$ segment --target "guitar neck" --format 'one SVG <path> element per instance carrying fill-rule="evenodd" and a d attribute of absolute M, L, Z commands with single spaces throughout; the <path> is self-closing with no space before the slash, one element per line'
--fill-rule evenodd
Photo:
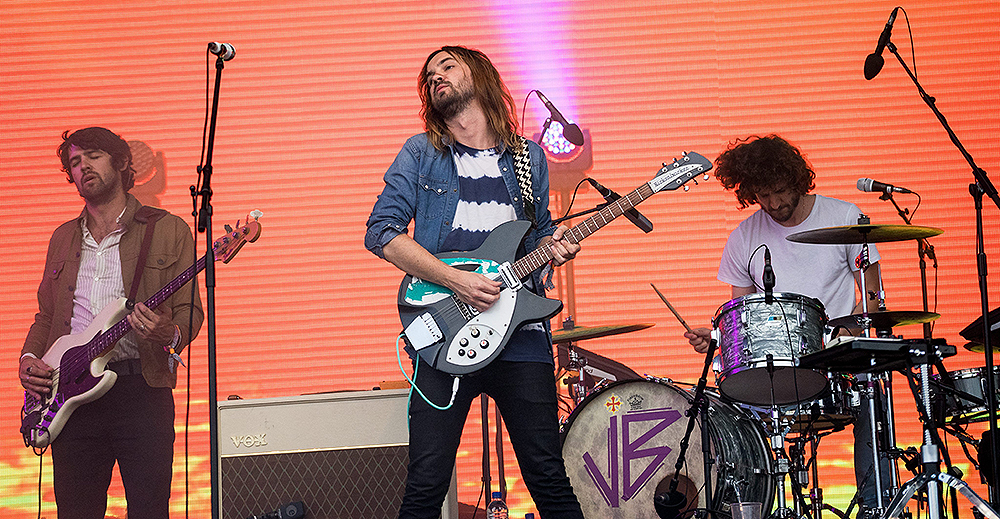
<path fill-rule="evenodd" d="M 199 272 L 205 268 L 208 257 L 207 253 L 143 303 L 150 309 L 154 310 L 162 303 L 176 292 L 188 282 Z M 133 329 L 127 319 L 123 318 L 114 325 L 102 333 L 95 336 L 88 346 L 87 350 L 90 361 L 106 353 L 127 333 Z"/>
<path fill-rule="evenodd" d="M 651 196 L 654 192 L 648 182 L 638 188 L 607 205 L 599 211 L 582 222 L 569 229 L 564 235 L 564 239 L 574 244 L 578 243 Z M 523 279 L 553 259 L 550 248 L 542 245 L 515 262 L 512 266 L 513 271 L 519 279 Z"/>

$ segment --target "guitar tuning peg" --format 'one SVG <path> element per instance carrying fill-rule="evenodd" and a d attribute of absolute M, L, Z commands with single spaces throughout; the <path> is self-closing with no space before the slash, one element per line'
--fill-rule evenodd
<path fill-rule="evenodd" d="M 233 229 L 229 224 L 225 224 L 224 227 L 228 234 L 229 233 L 233 231 Z"/>
<path fill-rule="evenodd" d="M 698 177 L 692 177 L 692 182 L 696 185 L 698 185 L 697 178 Z"/>
<path fill-rule="evenodd" d="M 690 190 L 690 186 L 686 185 L 683 186 L 683 191 L 688 192 Z"/>
<path fill-rule="evenodd" d="M 255 209 L 248 215 L 248 221 L 251 216 L 255 221 L 264 215 L 263 214 L 261 210 Z"/>
<path fill-rule="evenodd" d="M 703 180 L 708 181 L 710 177 L 708 173 L 705 173 L 703 176 Z"/>

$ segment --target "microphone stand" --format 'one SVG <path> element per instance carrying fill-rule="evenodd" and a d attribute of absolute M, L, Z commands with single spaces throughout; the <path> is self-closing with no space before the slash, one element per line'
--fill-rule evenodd
<path fill-rule="evenodd" d="M 220 479 L 218 439 L 216 433 L 218 425 L 216 374 L 215 285 L 215 275 L 214 258 L 207 258 L 205 269 L 206 291 L 206 300 L 205 313 L 207 325 L 207 339 L 209 407 L 209 427 L 212 519 L 220 518 Z M 198 231 L 206 234 L 207 251 L 211 253 L 213 244 L 211 228 L 212 207 L 211 202 L 212 192 L 211 188 L 212 158 L 222 72 L 224 68 L 224 60 L 220 55 L 216 61 L 216 71 L 205 164 L 201 167 L 202 179 L 202 188 L 197 193 L 194 185 L 190 187 L 192 197 L 201 196 L 201 205 L 198 215 Z"/>
<path fill-rule="evenodd" d="M 668 491 L 664 494 L 660 494 L 654 497 L 654 505 L 658 515 L 663 519 L 677 519 L 681 509 L 687 505 L 686 495 L 677 491 L 680 474 L 685 464 L 686 453 L 689 446 L 689 441 L 699 414 L 704 414 L 707 418 L 708 402 L 705 392 L 707 381 L 707 375 L 713 360 L 717 346 L 716 340 L 712 338 L 706 353 L 706 360 L 692 399 L 691 404 L 686 413 L 688 420 L 686 431 L 680 443 L 680 448 L 675 465 L 675 472 L 669 484 Z M 714 461 L 711 451 L 710 437 L 707 420 L 703 420 L 701 430 L 704 465 L 706 506 L 710 514 L 714 515 L 712 508 L 713 493 L 711 479 L 711 467 Z"/>
<path fill-rule="evenodd" d="M 1000 210 L 1000 196 L 985 171 L 976 165 L 973 158 L 961 143 L 944 116 L 936 107 L 935 99 L 927 94 L 900 55 L 892 42 L 888 41 L 886 46 L 894 55 L 917 88 L 921 97 L 942 124 L 952 142 L 958 149 L 970 166 L 975 180 L 969 187 L 970 194 L 973 198 L 976 212 L 977 238 L 977 265 L 983 325 L 983 341 L 986 364 L 986 388 L 991 450 L 990 463 L 994 474 L 1000 472 L 1000 434 L 997 424 L 997 390 L 994 377 L 994 359 L 990 336 L 989 309 L 989 300 L 987 290 L 987 264 L 984 244 L 982 210 L 982 195 L 988 195 Z M 990 502 L 994 509 L 1000 508 L 1000 489 L 995 482 L 987 482 L 988 486 Z"/>
<path fill-rule="evenodd" d="M 929 311 L 928 298 L 928 292 L 926 270 L 926 258 L 930 258 L 934 262 L 933 267 L 937 269 L 937 261 L 933 246 L 929 242 L 926 238 L 921 238 L 917 240 L 918 248 L 919 266 L 921 277 L 922 300 L 924 313 Z M 882 200 L 888 200 L 893 204 L 904 223 L 908 225 L 912 225 L 911 219 L 908 215 L 895 201 L 890 190 L 882 194 L 879 198 Z M 931 339 L 931 325 L 928 321 L 923 324 L 924 339 Z"/>

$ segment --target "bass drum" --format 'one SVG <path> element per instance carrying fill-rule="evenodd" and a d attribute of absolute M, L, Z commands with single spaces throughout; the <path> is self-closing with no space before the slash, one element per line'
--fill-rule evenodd
<path fill-rule="evenodd" d="M 571 413 L 563 431 L 563 455 L 567 471 L 586 518 L 658 519 L 653 497 L 668 492 L 688 420 L 685 415 L 693 396 L 667 381 L 648 379 L 617 381 L 592 393 Z M 772 456 L 760 425 L 742 410 L 719 401 L 715 396 L 709 395 L 708 430 L 715 462 L 712 466 L 713 495 L 711 499 L 711 508 L 728 512 L 730 503 L 741 501 L 763 502 L 764 517 L 770 509 L 774 495 L 774 481 L 771 474 Z M 678 489 L 687 496 L 686 510 L 709 506 L 703 491 L 705 479 L 703 469 L 701 424 L 705 423 L 701 416 L 690 437 L 685 466 L 681 472 Z"/>

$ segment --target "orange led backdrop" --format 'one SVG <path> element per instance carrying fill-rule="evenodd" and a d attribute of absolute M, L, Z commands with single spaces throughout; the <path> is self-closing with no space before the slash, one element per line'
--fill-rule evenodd
<path fill-rule="evenodd" d="M 941 314 L 933 334 L 960 348 L 945 364 L 950 371 L 984 365 L 982 356 L 964 350 L 958 332 L 979 313 L 970 168 L 890 52 L 880 76 L 866 82 L 861 70 L 895 4 L 886 1 L 684 2 L 675 0 L 550 2 L 284 1 L 191 2 L 160 0 L 70 2 L 9 0 L 0 7 L 0 122 L 2 126 L 0 212 L 0 348 L 3 352 L 0 454 L 0 516 L 35 517 L 39 463 L 17 434 L 21 396 L 14 363 L 36 308 L 35 296 L 49 235 L 57 225 L 76 216 L 82 204 L 53 155 L 62 131 L 100 124 L 140 143 L 137 196 L 189 219 L 205 112 L 208 41 L 232 42 L 238 54 L 224 69 L 213 163 L 214 234 L 256 208 L 264 212 L 262 237 L 217 271 L 218 395 L 257 398 L 370 388 L 385 380 L 401 380 L 393 344 L 400 327 L 394 305 L 401 273 L 363 248 L 364 223 L 382 185 L 382 175 L 407 137 L 422 130 L 415 87 L 420 65 L 431 50 L 447 43 L 480 48 L 496 62 L 519 106 L 532 89 L 539 89 L 587 132 L 591 166 L 583 173 L 624 194 L 652 177 L 661 163 L 692 149 L 712 159 L 735 137 L 776 132 L 801 147 L 817 172 L 816 192 L 857 203 L 877 224 L 902 224 L 891 204 L 854 188 L 861 176 L 906 187 L 923 195 L 918 211 L 913 195 L 895 195 L 918 225 L 937 227 L 937 268 L 928 267 L 932 309 Z M 588 341 L 581 346 L 649 375 L 694 383 L 702 362 L 681 336 L 683 330 L 649 286 L 654 282 L 691 325 L 705 326 L 730 292 L 714 275 L 728 232 L 748 214 L 713 179 L 683 191 L 660 193 L 639 207 L 656 228 L 646 236 L 622 218 L 588 239 L 571 270 L 561 269 L 552 295 L 568 302 L 555 325 L 570 314 L 580 326 L 653 322 L 642 331 Z M 978 165 L 1000 180 L 1000 32 L 1000 6 L 994 1 L 912 1 L 896 20 L 892 40 L 928 91 Z M 189 451 L 191 511 L 202 518 L 209 508 L 206 342 L 203 329 L 175 395 L 178 412 L 172 511 L 179 518 L 185 509 L 184 452 Z M 914 242 L 880 245 L 889 309 L 921 310 L 920 278 Z M 823 440 L 818 463 L 826 501 L 843 510 L 853 490 L 852 434 L 844 430 Z M 480 491 L 479 406 L 474 406 L 458 461 L 459 501 L 475 505 Z M 998 306 L 1000 259 L 999 210 L 987 200 L 984 212 L 992 307 Z M 921 439 L 911 394 L 899 376 L 895 390 L 899 446 L 918 446 Z M 508 450 L 504 456 L 512 517 L 535 510 Z M 548 112 L 531 96 L 523 114 L 526 134 L 538 133 Z M 953 437 L 951 456 L 981 496 L 986 490 Z M 55 517 L 48 456 L 42 467 L 43 516 Z M 124 516 L 124 494 L 117 480 L 111 489 L 109 515 Z M 552 212 L 566 212 L 571 188 L 553 189 Z M 589 187 L 578 195 L 573 210 L 590 208 L 602 199 Z M 189 373 L 191 400 L 188 445 L 183 436 Z M 922 335 L 916 326 L 896 329 L 908 338 Z"/>

